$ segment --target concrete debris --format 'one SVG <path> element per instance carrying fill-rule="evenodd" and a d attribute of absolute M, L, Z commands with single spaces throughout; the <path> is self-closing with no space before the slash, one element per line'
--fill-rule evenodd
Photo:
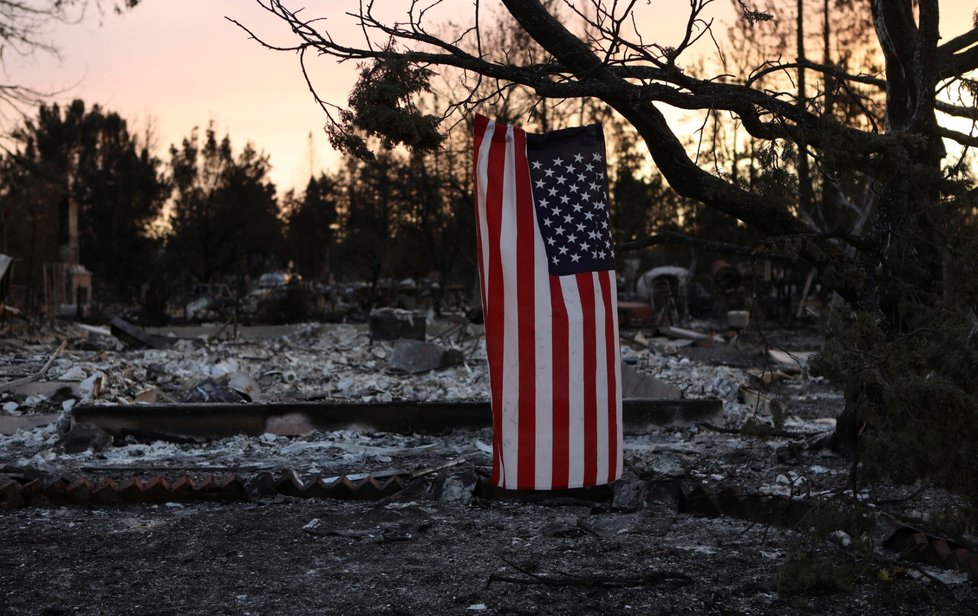
<path fill-rule="evenodd" d="M 75 454 L 87 451 L 100 452 L 106 449 L 113 441 L 113 437 L 94 425 L 85 423 L 75 423 L 65 435 L 55 444 L 55 449 L 68 454 Z"/>
<path fill-rule="evenodd" d="M 81 382 L 78 386 L 79 395 L 82 401 L 91 401 L 101 396 L 102 392 L 106 385 L 106 376 L 101 372 L 96 372 Z"/>
<path fill-rule="evenodd" d="M 639 355 L 636 370 L 676 386 L 685 398 L 696 398 L 717 397 L 724 401 L 726 411 L 727 403 L 737 402 L 737 392 L 746 378 L 743 370 L 724 366 L 711 366 L 693 361 L 688 358 L 660 354 L 650 350 Z"/>
<path fill-rule="evenodd" d="M 462 353 L 455 349 L 447 349 L 437 344 L 408 339 L 398 339 L 388 360 L 388 365 L 392 370 L 414 374 L 461 365 L 464 359 Z"/>
<path fill-rule="evenodd" d="M 639 372 L 628 363 L 622 365 L 622 398 L 667 399 L 681 399 L 682 391 L 677 387 L 651 376 Z"/>
<path fill-rule="evenodd" d="M 181 398 L 181 402 L 186 403 L 229 403 L 244 402 L 248 401 L 246 396 L 234 390 L 229 387 L 226 379 L 219 381 L 212 378 L 208 378 L 197 383 Z"/>
<path fill-rule="evenodd" d="M 473 499 L 473 496 L 478 484 L 478 477 L 473 471 L 452 475 L 445 479 L 442 485 L 440 499 L 445 504 L 457 506 L 468 506 Z"/>
<path fill-rule="evenodd" d="M 260 436 L 265 434 L 300 435 L 320 431 L 352 429 L 404 433 L 420 432 L 439 433 L 449 430 L 480 429 L 491 425 L 492 412 L 489 402 L 346 402 L 272 403 L 256 405 L 236 403 L 205 403 L 195 400 L 188 403 L 141 405 L 136 413 L 129 405 L 81 405 L 72 409 L 71 415 L 76 421 L 92 423 L 112 434 L 122 437 L 212 440 L 238 435 Z M 667 426 L 685 426 L 705 422 L 712 423 L 722 419 L 722 402 L 714 398 L 702 399 L 623 399 L 624 434 L 641 434 Z M 213 393 L 213 384 L 198 389 L 204 394 Z"/>
<path fill-rule="evenodd" d="M 792 374 L 807 372 L 809 358 L 816 353 L 813 351 L 787 351 L 776 349 L 768 349 L 768 358 L 775 363 L 782 371 Z"/>
<path fill-rule="evenodd" d="M 58 378 L 62 381 L 76 381 L 80 382 L 85 380 L 89 376 L 86 372 L 85 369 L 80 366 L 75 365 L 70 367 L 61 373 Z"/>
<path fill-rule="evenodd" d="M 315 432 L 315 426 L 305 414 L 297 413 L 288 413 L 283 415 L 269 417 L 265 422 L 264 433 L 279 436 L 299 436 L 309 434 Z"/>
<path fill-rule="evenodd" d="M 7 403 L 3 407 L 8 416 L 0 416 L 0 435 L 12 435 L 20 431 L 27 431 L 52 424 L 58 420 L 59 415 L 53 414 L 13 415 L 16 411 L 16 403 Z M 10 410 L 9 405 L 14 405 L 14 410 Z"/>

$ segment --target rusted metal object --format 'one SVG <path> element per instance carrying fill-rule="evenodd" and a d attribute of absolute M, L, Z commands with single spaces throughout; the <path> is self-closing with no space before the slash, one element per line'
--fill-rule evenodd
<path fill-rule="evenodd" d="M 964 546 L 949 540 L 928 534 L 912 527 L 906 526 L 897 529 L 883 543 L 883 547 L 898 553 L 905 559 L 920 562 L 947 569 L 952 569 L 967 573 L 973 582 L 978 582 L 978 555 Z"/>
<path fill-rule="evenodd" d="M 411 482 L 412 475 L 405 473 L 387 473 L 316 477 L 304 483 L 292 470 L 281 474 L 261 473 L 247 477 L 235 474 L 191 476 L 183 475 L 170 479 L 162 475 L 140 476 L 132 475 L 118 481 L 113 479 L 84 477 L 73 479 L 58 476 L 42 479 L 14 476 L 0 477 L 0 509 L 11 509 L 33 505 L 107 505 L 205 500 L 234 501 L 256 496 L 278 494 L 300 498 L 329 498 L 375 500 L 395 494 Z"/>
<path fill-rule="evenodd" d="M 617 305 L 618 318 L 621 327 L 627 329 L 639 329 L 649 327 L 654 323 L 654 313 L 650 303 L 633 301 L 619 301 Z"/>
<path fill-rule="evenodd" d="M 724 294 L 730 294 L 736 291 L 740 286 L 743 280 L 741 275 L 737 268 L 728 262 L 723 260 L 715 260 L 711 266 L 711 277 L 718 290 Z"/>

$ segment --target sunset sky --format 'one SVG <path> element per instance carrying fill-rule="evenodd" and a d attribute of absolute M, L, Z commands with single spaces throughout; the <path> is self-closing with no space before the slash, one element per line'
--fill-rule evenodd
<path fill-rule="evenodd" d="M 295 41 L 281 23 L 251 0 L 145 0 L 134 10 L 121 16 L 108 12 L 100 18 L 91 14 L 82 24 L 52 28 L 50 38 L 62 51 L 61 61 L 40 54 L 22 62 L 7 55 L 8 65 L 4 81 L 24 84 L 45 90 L 67 90 L 54 100 L 66 101 L 78 97 L 122 114 L 139 133 L 148 120 L 155 128 L 157 153 L 166 160 L 169 144 L 179 142 L 195 125 L 203 127 L 213 119 L 220 133 L 229 133 L 236 151 L 248 140 L 270 155 L 273 179 L 280 190 L 303 186 L 310 173 L 309 133 L 315 149 L 314 169 L 334 167 L 338 159 L 323 133 L 324 116 L 311 98 L 294 55 L 264 49 L 224 17 L 234 17 L 274 43 L 286 45 Z M 689 0 L 655 0 L 643 10 L 643 25 L 660 40 L 672 43 Z M 316 64 L 316 79 L 322 95 L 342 104 L 355 79 L 353 65 L 340 66 L 324 60 Z M 341 14 L 356 7 L 356 0 L 331 0 L 327 2 L 295 2 L 294 7 L 307 6 L 310 15 L 328 15 L 330 27 L 345 37 L 358 35 L 350 19 Z M 970 28 L 975 3 L 968 1 L 941 2 L 944 36 L 953 36 Z M 725 20 L 731 17 L 730 3 L 720 0 L 710 14 Z M 449 0 L 447 7 L 468 12 L 472 3 L 466 0 Z M 404 3 L 384 0 L 384 8 Z"/>

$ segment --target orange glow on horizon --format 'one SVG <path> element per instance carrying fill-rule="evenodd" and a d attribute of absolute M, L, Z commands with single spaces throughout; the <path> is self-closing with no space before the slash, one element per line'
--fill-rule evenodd
<path fill-rule="evenodd" d="M 67 90 L 52 99 L 60 103 L 79 97 L 89 105 L 97 103 L 128 118 L 133 133 L 142 134 L 151 125 L 156 154 L 166 161 L 170 144 L 178 144 L 196 126 L 203 128 L 213 119 L 219 134 L 228 133 L 237 152 L 249 141 L 270 156 L 273 180 L 280 191 L 304 188 L 310 170 L 310 132 L 318 169 L 337 169 L 340 158 L 329 144 L 323 129 L 326 119 L 308 91 L 295 55 L 266 50 L 224 17 L 233 17 L 276 44 L 289 45 L 297 42 L 284 25 L 251 0 L 147 0 L 120 17 L 107 11 L 102 17 L 90 16 L 83 24 L 51 27 L 50 38 L 62 52 L 62 61 L 41 55 L 24 59 L 8 56 L 5 80 L 48 91 Z M 642 33 L 665 44 L 675 44 L 681 36 L 689 0 L 654 0 L 649 6 L 639 2 Z M 310 67 L 321 95 L 334 103 L 343 104 L 355 80 L 355 66 L 318 58 Z M 329 16 L 328 25 L 339 35 L 358 42 L 363 37 L 345 12 L 357 9 L 358 0 L 333 0 L 306 8 L 308 16 Z M 971 26 L 974 7 L 959 1 L 941 3 L 945 38 L 966 31 Z M 721 0 L 708 8 L 718 33 L 734 14 L 729 3 Z M 442 10 L 469 10 L 473 3 L 461 0 L 450 0 Z M 385 15 L 404 4 L 383 2 Z M 820 1 L 811 7 L 816 13 L 821 7 Z M 457 20 L 466 16 L 449 14 Z"/>

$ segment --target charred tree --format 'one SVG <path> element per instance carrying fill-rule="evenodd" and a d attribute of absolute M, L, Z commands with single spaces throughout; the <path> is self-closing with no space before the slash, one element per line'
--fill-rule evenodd
<path fill-rule="evenodd" d="M 978 262 L 969 230 L 974 228 L 973 178 L 966 165 L 946 168 L 945 139 L 967 148 L 978 146 L 978 136 L 940 125 L 936 113 L 975 120 L 974 99 L 978 84 L 969 77 L 978 67 L 978 26 L 946 42 L 940 41 L 938 0 L 863 0 L 886 64 L 882 75 L 857 73 L 807 59 L 799 32 L 797 61 L 788 63 L 772 57 L 742 79 L 717 71 L 696 73 L 680 61 L 692 46 L 709 33 L 708 0 L 691 0 L 688 21 L 674 46 L 646 40 L 634 16 L 642 7 L 634 1 L 549 4 L 534 0 L 501 0 L 507 11 L 542 54 L 525 55 L 484 45 L 485 13 L 477 0 L 472 26 L 437 35 L 430 16 L 441 4 L 410 3 L 406 19 L 386 21 L 374 13 L 374 2 L 363 3 L 356 17 L 366 41 L 346 42 L 323 21 L 292 10 L 282 0 L 260 0 L 262 6 L 288 24 L 296 39 L 287 44 L 266 46 L 297 53 L 314 97 L 328 116 L 335 145 L 362 151 L 364 134 L 383 135 L 387 143 L 419 148 L 437 147 L 438 117 L 423 114 L 414 102 L 431 91 L 434 72 L 456 75 L 465 87 L 448 111 L 461 112 L 505 102 L 514 90 L 528 91 L 540 99 L 598 99 L 626 119 L 645 143 L 656 168 L 680 196 L 737 219 L 763 239 L 750 249 L 759 256 L 773 250 L 817 267 L 844 303 L 818 368 L 846 391 L 846 409 L 838 424 L 836 446 L 883 460 L 878 466 L 906 479 L 927 475 L 978 500 L 978 481 L 973 470 L 975 459 L 955 443 L 978 437 L 978 386 L 971 375 L 978 370 L 978 340 L 968 324 L 969 309 L 978 304 L 978 287 L 965 273 Z M 735 177 L 699 165 L 663 112 L 663 107 L 733 116 L 752 141 L 799 153 L 794 170 L 801 194 L 789 198 L 747 190 Z M 830 227 L 804 210 L 815 205 L 805 177 L 829 169 L 863 174 L 876 206 L 853 228 Z M 399 90 L 384 79 L 359 83 L 349 108 L 338 111 L 318 96 L 306 61 L 315 54 L 379 67 L 373 73 L 406 76 Z M 822 105 L 808 104 L 802 83 L 788 89 L 764 87 L 762 79 L 775 73 L 820 76 L 841 94 Z M 878 125 L 860 88 L 870 88 L 885 96 L 885 125 Z M 833 111 L 843 100 L 866 111 L 864 122 L 841 121 Z M 748 26 L 774 17 L 737 0 L 735 6 Z M 805 171 L 809 157 L 818 164 Z"/>

